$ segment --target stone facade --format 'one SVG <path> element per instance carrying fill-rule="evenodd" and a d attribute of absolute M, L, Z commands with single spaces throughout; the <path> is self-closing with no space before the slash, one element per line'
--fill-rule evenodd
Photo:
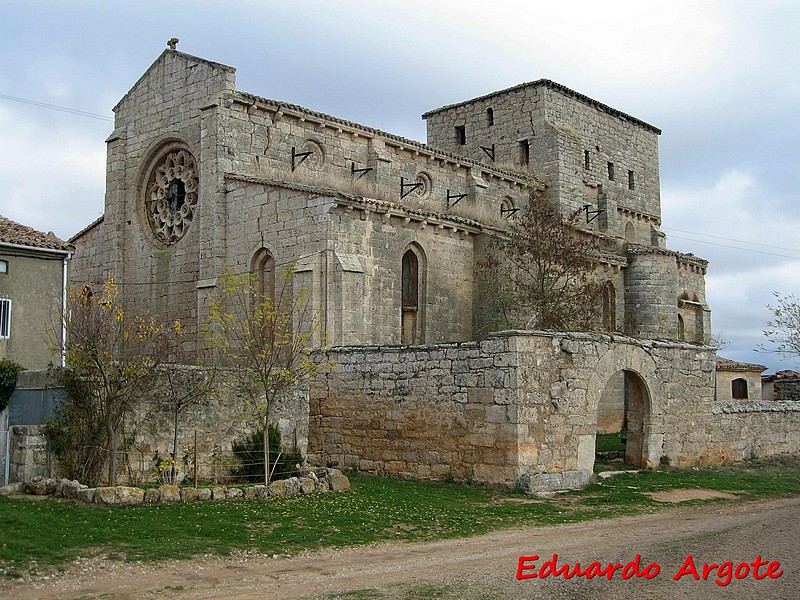
<path fill-rule="evenodd" d="M 607 211 L 591 223 L 591 228 L 622 237 L 627 236 L 626 241 L 642 245 L 663 245 L 664 234 L 659 229 L 661 212 L 658 161 L 658 129 L 646 123 L 549 80 L 538 80 L 426 113 L 428 144 L 463 156 L 517 170 L 530 170 L 543 180 L 564 213 L 582 210 L 589 203 L 590 209 Z"/>
<path fill-rule="evenodd" d="M 190 345 L 200 342 L 199 328 L 207 316 L 208 299 L 222 270 L 256 273 L 274 280 L 279 267 L 298 260 L 297 284 L 307 289 L 322 325 L 319 341 L 334 345 L 441 343 L 474 340 L 481 314 L 476 299 L 475 264 L 482 256 L 486 238 L 503 228 L 533 189 L 539 189 L 567 215 L 584 211 L 582 228 L 602 241 L 604 259 L 598 259 L 596 278 L 610 286 L 614 318 L 607 328 L 639 337 L 703 342 L 710 338 L 710 315 L 704 291 L 705 260 L 667 250 L 661 229 L 656 128 L 551 81 L 535 82 L 427 113 L 428 145 L 293 105 L 235 90 L 234 68 L 167 49 L 116 106 L 115 129 L 109 137 L 105 216 L 74 237 L 73 281 L 97 286 L 110 273 L 125 287 L 125 301 L 186 326 Z M 403 297 L 403 269 L 416 284 L 410 298 Z"/>

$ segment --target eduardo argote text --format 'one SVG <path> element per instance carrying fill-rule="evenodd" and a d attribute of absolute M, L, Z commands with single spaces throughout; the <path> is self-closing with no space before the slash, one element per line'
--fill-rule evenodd
<path fill-rule="evenodd" d="M 623 580 L 634 578 L 653 579 L 661 574 L 661 566 L 656 562 L 641 565 L 641 557 L 638 553 L 634 559 L 625 563 L 610 563 L 604 564 L 594 561 L 583 567 L 577 562 L 573 565 L 558 562 L 558 556 L 555 552 L 550 558 L 540 562 L 539 555 L 519 556 L 516 576 L 517 580 L 556 577 L 567 579 L 575 577 L 590 579 L 597 577 L 611 580 L 616 577 Z M 754 560 L 735 563 L 733 561 L 696 563 L 694 558 L 690 553 L 671 578 L 676 581 L 684 577 L 690 577 L 696 580 L 712 580 L 715 584 L 724 587 L 730 584 L 733 579 L 741 579 L 752 578 L 756 580 L 775 579 L 783 574 L 779 561 L 768 561 L 757 555 Z"/>

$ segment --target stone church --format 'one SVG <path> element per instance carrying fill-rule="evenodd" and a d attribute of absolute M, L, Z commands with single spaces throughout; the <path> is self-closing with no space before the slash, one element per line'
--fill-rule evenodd
<path fill-rule="evenodd" d="M 94 286 L 113 273 L 126 302 L 169 321 L 179 319 L 196 345 L 222 271 L 254 274 L 265 291 L 273 290 L 282 266 L 296 263 L 295 284 L 305 289 L 320 320 L 319 340 L 331 346 L 332 372 L 315 382 L 290 428 L 306 453 L 317 461 L 374 472 L 440 478 L 451 476 L 536 490 L 579 486 L 592 476 L 596 432 L 628 426 L 626 461 L 651 466 L 665 458 L 688 465 L 800 450 L 800 411 L 778 412 L 745 400 L 732 407 L 715 396 L 716 354 L 710 346 L 710 312 L 705 295 L 706 260 L 667 249 L 661 221 L 657 128 L 545 78 L 426 112 L 427 145 L 298 106 L 236 90 L 234 68 L 167 48 L 115 106 L 115 128 L 109 137 L 104 215 L 70 240 L 76 246 L 70 281 Z M 566 215 L 581 214 L 581 227 L 602 244 L 594 275 L 604 285 L 603 324 L 608 334 L 506 332 L 478 341 L 481 318 L 475 273 L 488 237 L 504 229 L 533 190 L 539 190 Z M 229 445 L 211 424 L 202 438 Z"/>
<path fill-rule="evenodd" d="M 473 276 L 485 237 L 503 226 L 537 186 L 566 214 L 583 211 L 585 228 L 601 238 L 605 252 L 596 274 L 606 285 L 606 329 L 638 337 L 698 341 L 710 339 L 710 312 L 704 296 L 705 260 L 666 249 L 659 199 L 658 128 L 550 81 L 540 80 L 427 112 L 428 145 L 300 107 L 235 90 L 235 69 L 167 49 L 115 107 L 115 127 L 108 139 L 106 205 L 103 217 L 73 238 L 72 282 L 99 283 L 109 273 L 125 286 L 125 299 L 169 319 L 180 319 L 195 336 L 221 271 L 255 272 L 269 289 L 282 265 L 298 260 L 297 284 L 308 289 L 326 341 L 333 346 L 439 343 L 472 340 L 480 319 Z"/>

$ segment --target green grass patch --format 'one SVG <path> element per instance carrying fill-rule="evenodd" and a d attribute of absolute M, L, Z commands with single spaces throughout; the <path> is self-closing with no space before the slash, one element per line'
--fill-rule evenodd
<path fill-rule="evenodd" d="M 624 443 L 626 433 L 622 432 L 616 432 L 618 433 L 600 434 L 596 434 L 596 443 L 595 450 L 597 453 L 606 452 L 625 452 L 626 448 L 625 441 Z"/>
<path fill-rule="evenodd" d="M 8 578 L 31 569 L 55 566 L 79 556 L 103 555 L 122 559 L 154 561 L 209 553 L 226 555 L 234 551 L 255 551 L 270 554 L 293 554 L 306 549 L 359 545 L 384 540 L 414 541 L 469 536 L 500 528 L 532 524 L 545 525 L 580 521 L 661 508 L 643 492 L 685 488 L 698 488 L 732 492 L 746 498 L 800 494 L 800 459 L 792 458 L 712 469 L 653 471 L 620 475 L 543 502 L 515 492 L 472 485 L 410 481 L 351 475 L 352 492 L 266 500 L 246 500 L 135 507 L 100 507 L 53 499 L 35 501 L 0 497 L 0 567 Z"/>

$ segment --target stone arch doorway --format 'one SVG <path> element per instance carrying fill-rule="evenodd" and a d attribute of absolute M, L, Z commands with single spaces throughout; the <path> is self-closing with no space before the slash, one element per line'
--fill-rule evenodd
<path fill-rule="evenodd" d="M 650 407 L 650 395 L 644 379 L 633 370 L 621 369 L 614 373 L 607 381 L 599 397 L 597 412 L 597 434 L 619 434 L 624 443 L 624 463 L 639 467 L 647 465 L 647 456 L 645 444 Z"/>

